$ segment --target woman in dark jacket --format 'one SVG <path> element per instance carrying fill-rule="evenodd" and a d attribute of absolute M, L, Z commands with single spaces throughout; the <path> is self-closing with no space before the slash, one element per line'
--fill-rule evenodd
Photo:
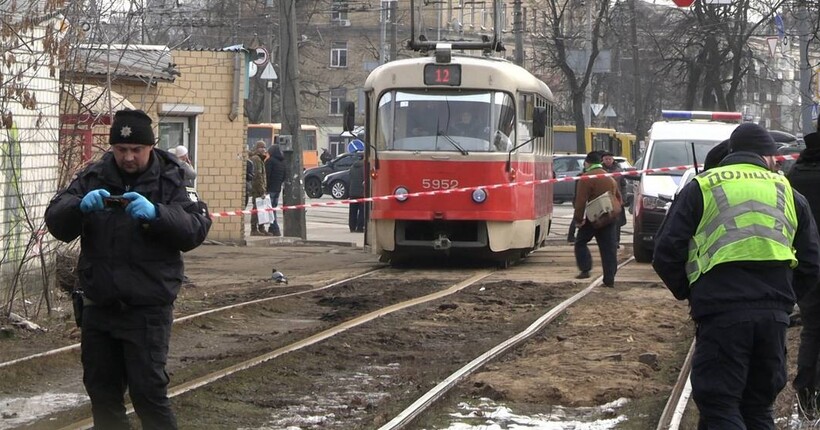
<path fill-rule="evenodd" d="M 349 174 L 349 195 L 350 199 L 358 199 L 364 197 L 364 164 L 363 160 L 359 159 L 350 167 Z M 350 232 L 364 232 L 364 203 L 360 202 L 352 202 L 349 207 L 349 226 Z"/>
<path fill-rule="evenodd" d="M 269 156 L 265 162 L 265 170 L 267 177 L 267 192 L 270 197 L 272 207 L 277 207 L 282 188 L 286 177 L 287 169 L 285 162 L 284 156 L 278 145 L 274 144 L 268 150 Z M 269 229 L 269 233 L 275 236 L 281 236 L 281 231 L 277 221 L 277 214 L 274 210 L 274 220 Z"/>

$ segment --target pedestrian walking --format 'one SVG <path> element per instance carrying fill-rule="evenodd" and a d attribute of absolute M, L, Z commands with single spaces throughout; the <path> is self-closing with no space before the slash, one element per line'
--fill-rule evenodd
<path fill-rule="evenodd" d="M 173 306 L 183 278 L 182 252 L 194 249 L 204 241 L 211 225 L 206 204 L 190 200 L 183 183 L 184 170 L 180 161 L 165 151 L 156 149 L 150 118 L 140 110 L 116 111 L 110 131 L 111 150 L 78 174 L 65 190 L 58 192 L 46 209 L 45 219 L 49 232 L 60 241 L 70 242 L 79 237 L 82 243 L 77 269 L 81 293 L 76 317 L 81 328 L 81 355 L 84 385 L 90 398 L 95 429 L 130 429 L 123 400 L 126 389 L 144 429 L 177 429 L 177 423 L 167 395 L 169 379 L 165 368 L 170 340 Z"/>
<path fill-rule="evenodd" d="M 254 170 L 254 174 L 251 186 L 252 211 L 251 218 L 251 236 L 263 236 L 267 235 L 264 226 L 260 226 L 258 216 L 256 199 L 265 197 L 267 186 L 267 176 L 265 168 L 266 143 L 262 140 L 256 142 L 254 149 L 249 155 L 249 158 L 253 164 Z"/>
<path fill-rule="evenodd" d="M 622 172 L 623 170 L 619 164 L 615 162 L 614 153 L 605 150 L 602 154 L 602 168 L 608 173 L 613 173 Z M 618 219 L 616 222 L 616 242 L 617 248 L 620 248 L 621 227 L 626 224 L 626 213 L 622 210 Z M 626 188 L 626 179 L 622 176 L 612 178 L 617 182 L 622 198 L 625 196 Z"/>
<path fill-rule="evenodd" d="M 364 197 L 364 162 L 360 157 L 352 165 L 349 170 L 349 199 L 359 199 Z M 351 202 L 349 206 L 349 226 L 350 232 L 364 232 L 364 203 L 360 202 Z"/>
<path fill-rule="evenodd" d="M 193 189 L 195 185 L 195 180 L 197 176 L 197 173 L 192 164 L 188 154 L 189 154 L 188 149 L 182 145 L 178 145 L 174 150 L 174 155 L 183 163 L 183 167 L 185 171 L 185 175 L 184 180 L 185 186 Z"/>
<path fill-rule="evenodd" d="M 615 230 L 618 218 L 622 209 L 622 198 L 616 182 L 612 177 L 600 177 L 602 178 L 582 179 L 577 181 L 573 220 L 577 226 L 577 230 L 574 251 L 577 265 L 580 272 L 576 278 L 580 279 L 589 278 L 592 267 L 592 259 L 588 245 L 591 239 L 595 238 L 600 252 L 603 275 L 603 284 L 608 287 L 614 287 L 614 280 L 617 270 L 617 245 L 615 241 Z M 588 219 L 590 214 L 586 212 L 588 204 L 607 193 L 611 204 L 611 211 L 605 220 L 598 221 Z M 602 167 L 602 154 L 596 150 L 588 153 L 584 161 L 584 171 L 581 176 L 597 175 L 606 173 Z"/>
<path fill-rule="evenodd" d="M 817 229 L 806 199 L 792 188 L 786 178 L 774 173 L 776 149 L 774 141 L 765 129 L 753 123 L 743 123 L 731 134 L 728 154 L 719 165 L 700 174 L 679 193 L 655 239 L 653 267 L 677 300 L 688 300 L 692 317 L 696 324 L 696 343 L 691 372 L 692 395 L 700 414 L 699 428 L 774 429 L 773 404 L 777 395 L 786 383 L 786 331 L 795 301 L 814 288 L 820 275 Z"/>
<path fill-rule="evenodd" d="M 327 148 L 322 148 L 322 152 L 320 156 L 320 160 L 323 165 L 327 164 L 331 161 L 332 157 L 330 153 L 328 152 Z"/>
<path fill-rule="evenodd" d="M 251 198 L 252 192 L 252 187 L 253 179 L 255 175 L 255 170 L 253 162 L 250 158 L 250 154 L 245 160 L 246 166 L 246 184 L 244 197 L 243 201 L 246 208 L 248 204 L 248 199 Z"/>
<path fill-rule="evenodd" d="M 270 197 L 272 207 L 277 208 L 284 181 L 287 175 L 287 167 L 284 156 L 278 144 L 273 144 L 268 150 L 268 157 L 265 163 L 267 193 Z M 273 221 L 270 225 L 268 233 L 274 236 L 282 236 L 276 211 L 273 211 Z"/>
<path fill-rule="evenodd" d="M 810 419 L 816 419 L 818 415 L 818 377 L 820 354 L 820 288 L 815 287 L 798 300 L 799 311 L 802 324 L 797 362 L 797 373 L 792 383 L 794 388 L 798 395 L 798 402 L 802 413 Z M 793 167 L 787 177 L 793 188 L 805 196 L 811 208 L 812 214 L 816 224 L 820 218 L 820 190 L 817 186 L 820 182 L 820 135 L 816 132 L 805 135 L 804 140 L 807 147 L 800 154 Z"/>

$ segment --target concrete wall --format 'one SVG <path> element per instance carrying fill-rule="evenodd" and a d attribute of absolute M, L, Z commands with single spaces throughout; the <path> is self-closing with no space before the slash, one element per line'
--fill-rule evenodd
<path fill-rule="evenodd" d="M 0 273 L 0 293 L 5 294 L 9 289 L 20 264 L 24 261 L 22 274 L 28 291 L 38 289 L 43 286 L 31 278 L 40 279 L 40 255 L 48 256 L 47 250 L 55 244 L 53 238 L 45 233 L 43 216 L 48 203 L 55 193 L 58 174 L 59 84 L 59 70 L 49 68 L 46 64 L 55 64 L 55 60 L 43 51 L 43 40 L 47 23 L 20 35 L 18 43 L 22 42 L 22 49 L 12 49 L 17 63 L 3 72 L 7 80 L 19 72 L 23 86 L 36 98 L 36 104 L 25 106 L 19 102 L 25 96 L 0 97 L 0 112 L 9 112 L 13 121 L 12 128 L 0 127 Z"/>

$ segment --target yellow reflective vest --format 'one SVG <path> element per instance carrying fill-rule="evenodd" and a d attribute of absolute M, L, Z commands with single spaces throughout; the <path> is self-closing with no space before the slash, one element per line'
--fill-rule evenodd
<path fill-rule="evenodd" d="M 711 169 L 695 177 L 703 196 L 703 214 L 694 236 L 690 241 L 686 268 L 689 284 L 693 284 L 700 276 L 719 264 L 736 261 L 787 261 L 793 269 L 797 264 L 793 241 L 797 225 L 797 218 L 792 189 L 787 179 L 762 167 L 749 164 L 734 164 Z"/>

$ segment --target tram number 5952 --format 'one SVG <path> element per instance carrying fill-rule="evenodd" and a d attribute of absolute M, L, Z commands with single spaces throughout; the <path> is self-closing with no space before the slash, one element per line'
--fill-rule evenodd
<path fill-rule="evenodd" d="M 442 190 L 449 189 L 458 188 L 458 180 L 452 179 L 422 179 L 422 185 L 423 189 L 430 190 Z"/>

